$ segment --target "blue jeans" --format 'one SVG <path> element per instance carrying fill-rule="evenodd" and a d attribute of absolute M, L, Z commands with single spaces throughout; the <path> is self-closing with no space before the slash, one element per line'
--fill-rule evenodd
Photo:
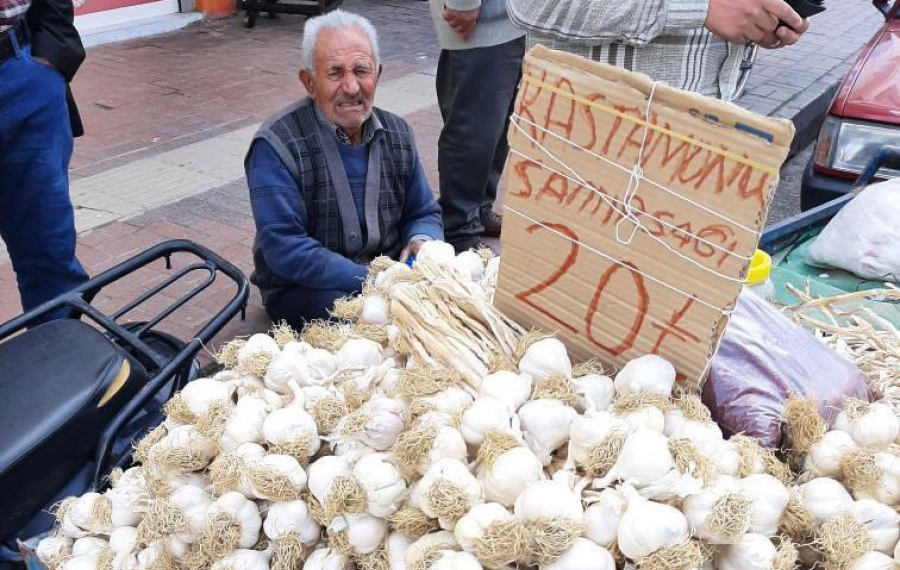
<path fill-rule="evenodd" d="M 87 281 L 87 275 L 75 255 L 75 230 L 73 209 L 69 195 L 68 166 L 73 148 L 73 139 L 67 109 L 64 77 L 54 69 L 32 59 L 29 46 L 22 46 L 15 55 L 0 63 L 0 236 L 6 244 L 17 278 L 22 305 L 25 312 Z"/>

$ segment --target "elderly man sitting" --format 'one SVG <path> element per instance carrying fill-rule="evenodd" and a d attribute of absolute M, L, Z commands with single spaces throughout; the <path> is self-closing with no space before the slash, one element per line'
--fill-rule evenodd
<path fill-rule="evenodd" d="M 367 273 L 366 263 L 382 254 L 404 261 L 426 240 L 443 238 L 441 214 L 421 166 L 409 126 L 402 118 L 372 106 L 381 71 L 376 31 L 366 18 L 338 10 L 306 21 L 303 40 L 304 61 L 299 76 L 308 96 L 268 119 L 254 136 L 245 165 L 256 229 L 253 282 L 259 287 L 267 313 L 275 321 L 284 320 L 296 327 L 310 319 L 326 317 L 336 298 L 358 292 Z"/>

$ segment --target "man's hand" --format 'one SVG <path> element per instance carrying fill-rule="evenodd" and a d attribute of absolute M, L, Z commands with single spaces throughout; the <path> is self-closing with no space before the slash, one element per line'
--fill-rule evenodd
<path fill-rule="evenodd" d="M 399 261 L 404 264 L 411 256 L 416 256 L 421 246 L 425 242 L 420 240 L 416 240 L 411 242 L 401 251 Z"/>
<path fill-rule="evenodd" d="M 766 49 L 775 49 L 795 44 L 803 33 L 809 28 L 809 19 L 802 19 L 803 24 L 799 29 L 795 30 L 783 25 L 779 26 L 774 33 L 770 34 L 762 41 L 757 44 Z"/>
<path fill-rule="evenodd" d="M 713 34 L 729 42 L 736 43 L 754 42 L 768 48 L 795 43 L 799 37 L 806 29 L 808 25 L 784 0 L 710 0 L 705 26 Z M 779 28 L 779 22 L 783 22 L 791 29 Z"/>
<path fill-rule="evenodd" d="M 463 40 L 468 40 L 475 29 L 477 19 L 480 9 L 478 8 L 467 11 L 457 11 L 445 7 L 443 11 L 443 17 L 448 23 L 453 30 L 461 36 Z"/>

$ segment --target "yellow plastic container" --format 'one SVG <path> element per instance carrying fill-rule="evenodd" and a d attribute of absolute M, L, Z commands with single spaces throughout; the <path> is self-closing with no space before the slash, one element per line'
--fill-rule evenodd
<path fill-rule="evenodd" d="M 771 257 L 764 251 L 757 249 L 754 253 L 747 276 L 745 280 L 745 286 L 771 303 L 775 297 L 775 293 L 774 286 L 770 280 L 770 276 L 772 265 Z"/>

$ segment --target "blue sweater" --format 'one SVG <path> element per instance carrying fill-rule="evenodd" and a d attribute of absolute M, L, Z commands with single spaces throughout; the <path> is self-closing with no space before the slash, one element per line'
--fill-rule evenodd
<path fill-rule="evenodd" d="M 252 145 L 247 165 L 247 175 L 252 209 L 257 230 L 256 241 L 268 267 L 279 276 L 302 287 L 321 290 L 340 290 L 350 293 L 358 292 L 367 274 L 366 267 L 325 248 L 321 243 L 307 234 L 308 215 L 297 184 L 270 144 L 258 138 Z M 406 198 L 401 225 L 404 244 L 419 236 L 433 239 L 443 239 L 440 210 L 433 196 L 421 163 L 417 160 L 415 173 L 406 190 Z M 341 145 L 341 155 L 352 191 L 361 228 L 365 233 L 364 198 L 365 175 L 367 167 L 366 146 L 352 147 Z"/>

